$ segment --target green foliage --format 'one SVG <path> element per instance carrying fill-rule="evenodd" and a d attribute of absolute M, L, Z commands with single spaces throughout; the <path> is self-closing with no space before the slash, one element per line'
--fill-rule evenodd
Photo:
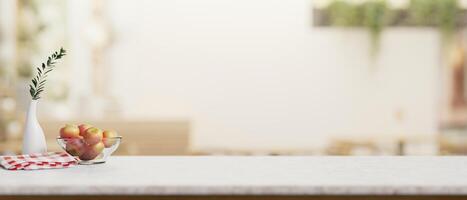
<path fill-rule="evenodd" d="M 339 26 L 353 27 L 364 26 L 368 29 L 371 35 L 372 43 L 372 52 L 377 51 L 380 35 L 382 31 L 389 21 L 389 10 L 387 5 L 386 0 L 369 0 L 360 4 L 355 4 L 351 2 L 344 0 L 334 0 L 328 5 L 327 10 L 329 21 L 332 25 Z"/>
<path fill-rule="evenodd" d="M 456 28 L 457 24 L 457 20 L 460 12 L 460 8 L 457 0 L 445 0 L 441 1 L 438 1 L 438 15 L 437 22 L 440 29 L 445 33 L 449 34 L 453 32 Z"/>
<path fill-rule="evenodd" d="M 461 10 L 459 6 L 458 0 L 410 0 L 410 4 L 408 10 L 390 10 L 386 0 L 368 0 L 357 3 L 346 0 L 332 0 L 330 4 L 326 8 L 327 18 L 330 24 L 334 26 L 353 27 L 366 27 L 369 31 L 372 41 L 372 53 L 378 50 L 378 46 L 380 35 L 386 26 L 395 22 L 398 24 L 422 26 L 437 26 L 447 39 L 454 33 L 457 28 L 459 18 Z"/>
<path fill-rule="evenodd" d="M 329 21 L 331 25 L 340 26 L 364 26 L 368 27 L 370 31 L 376 33 L 381 32 L 382 28 L 389 22 L 388 16 L 389 10 L 387 5 L 386 0 L 370 0 L 360 4 L 355 4 L 351 2 L 344 0 L 333 0 L 326 9 L 328 14 Z"/>
<path fill-rule="evenodd" d="M 452 33 L 457 27 L 457 21 L 460 12 L 460 8 L 457 0 L 411 0 L 409 10 L 410 19 L 412 23 L 416 25 L 429 26 L 435 26 L 439 27 L 442 32 L 448 34 Z"/>
<path fill-rule="evenodd" d="M 422 25 L 426 26 L 429 25 L 433 25 L 436 20 L 436 12 L 437 2 L 440 0 L 412 0 L 410 1 L 409 12 L 410 20 L 412 24 L 418 25 Z"/>
<path fill-rule="evenodd" d="M 33 83 L 29 85 L 30 89 L 30 93 L 33 100 L 36 100 L 40 99 L 40 95 L 44 90 L 47 76 L 55 67 L 56 61 L 60 59 L 64 56 L 66 55 L 66 51 L 62 48 L 57 52 L 55 52 L 50 56 L 49 56 L 46 62 L 41 65 L 42 66 L 35 68 L 37 69 L 37 73 L 35 77 L 30 81 Z"/>
<path fill-rule="evenodd" d="M 357 26 L 361 25 L 362 19 L 361 21 L 362 17 L 360 7 L 356 6 L 349 2 L 344 0 L 334 0 L 328 5 L 327 9 L 326 9 L 329 16 L 330 23 L 333 25 L 340 26 Z"/>
<path fill-rule="evenodd" d="M 374 1 L 369 1 L 363 4 L 362 7 L 364 17 L 363 18 L 363 23 L 372 33 L 373 34 L 379 34 L 387 23 L 389 21 L 388 16 L 388 7 L 385 0 L 376 0 Z"/>
<path fill-rule="evenodd" d="M 389 21 L 389 10 L 385 0 L 374 0 L 365 2 L 362 6 L 364 16 L 363 19 L 363 23 L 367 28 L 370 32 L 371 36 L 371 45 L 372 53 L 378 52 L 379 48 L 379 41 L 380 35 L 383 29 Z"/>

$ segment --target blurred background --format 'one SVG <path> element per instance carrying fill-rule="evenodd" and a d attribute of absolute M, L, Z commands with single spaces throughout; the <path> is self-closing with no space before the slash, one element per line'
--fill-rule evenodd
<path fill-rule="evenodd" d="M 467 34 L 463 28 L 467 23 L 467 0 L 186 0 L 0 0 L 0 154 L 20 153 L 25 111 L 30 100 L 28 85 L 35 71 L 49 54 L 63 46 L 69 53 L 49 77 L 45 94 L 39 104 L 39 120 L 46 134 L 50 150 L 61 150 L 54 140 L 64 123 L 89 123 L 103 128 L 116 130 L 125 138 L 117 153 L 121 155 L 452 155 L 467 154 L 467 103 L 466 56 Z"/>

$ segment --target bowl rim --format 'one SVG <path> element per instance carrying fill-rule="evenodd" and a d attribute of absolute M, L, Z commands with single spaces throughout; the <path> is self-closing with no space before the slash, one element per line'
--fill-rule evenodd
<path fill-rule="evenodd" d="M 57 140 L 62 139 L 60 140 L 69 139 L 84 139 L 82 138 L 65 138 L 58 136 L 56 138 Z M 120 136 L 115 136 L 117 137 L 109 137 L 106 139 L 121 139 L 124 137 Z"/>

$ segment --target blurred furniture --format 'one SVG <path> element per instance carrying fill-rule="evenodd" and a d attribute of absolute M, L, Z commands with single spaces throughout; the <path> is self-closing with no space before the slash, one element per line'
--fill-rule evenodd
<path fill-rule="evenodd" d="M 326 150 L 326 153 L 330 155 L 355 155 L 355 154 L 359 155 L 363 154 L 368 155 L 376 155 L 381 154 L 381 149 L 372 141 L 357 141 L 341 139 L 332 139 L 329 146 Z"/>
<path fill-rule="evenodd" d="M 123 137 L 122 143 L 115 155 L 184 155 L 188 154 L 189 140 L 189 122 L 181 120 L 179 121 L 147 121 L 125 120 L 114 120 L 112 121 L 89 121 L 88 123 L 103 129 L 110 129 L 118 131 Z M 41 121 L 41 124 L 45 132 L 49 151 L 62 151 L 54 139 L 60 134 L 59 133 L 60 128 L 68 122 L 54 121 Z M 0 152 L 4 152 L 21 153 L 21 140 L 12 141 L 0 142 Z"/>
<path fill-rule="evenodd" d="M 439 137 L 439 150 L 441 155 L 466 155 L 467 153 L 467 125 L 460 124 L 454 125 L 456 124 L 450 124 L 452 125 L 447 126 L 449 125 L 442 126 L 442 132 L 440 136 Z"/>
<path fill-rule="evenodd" d="M 438 139 L 436 135 L 430 134 L 369 134 L 371 135 L 361 134 L 360 135 L 336 136 L 330 140 L 329 144 L 325 151 L 326 155 L 438 155 Z"/>
<path fill-rule="evenodd" d="M 70 168 L 57 170 L 29 171 L 13 171 L 0 170 L 0 199 L 72 199 L 76 200 L 83 199 L 199 199 L 260 199 L 347 199 L 405 199 L 431 200 L 438 199 L 467 199 L 467 157 L 328 157 L 254 157 L 236 156 L 232 157 L 202 156 L 187 157 L 113 156 L 105 164 L 93 165 L 80 165 Z"/>

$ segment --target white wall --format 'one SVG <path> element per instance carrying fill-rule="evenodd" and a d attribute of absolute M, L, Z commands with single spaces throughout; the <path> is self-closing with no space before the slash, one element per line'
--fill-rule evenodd
<path fill-rule="evenodd" d="M 193 148 L 225 147 L 230 148 L 291 148 L 296 149 L 317 147 L 332 135 L 351 134 L 411 134 L 415 133 L 432 134 L 437 131 L 437 95 L 439 52 L 438 33 L 433 29 L 419 29 L 394 28 L 387 30 L 382 38 L 382 47 L 379 59 L 372 64 L 368 58 L 368 38 L 365 30 L 344 30 L 314 27 L 310 25 L 310 1 L 306 0 L 141 0 L 135 1 L 113 0 L 109 8 L 117 39 L 111 51 L 109 59 L 113 69 L 112 84 L 113 93 L 120 98 L 126 118 L 188 118 L 193 120 Z M 397 112 L 403 112 L 405 117 L 402 123 L 395 118 Z"/>

